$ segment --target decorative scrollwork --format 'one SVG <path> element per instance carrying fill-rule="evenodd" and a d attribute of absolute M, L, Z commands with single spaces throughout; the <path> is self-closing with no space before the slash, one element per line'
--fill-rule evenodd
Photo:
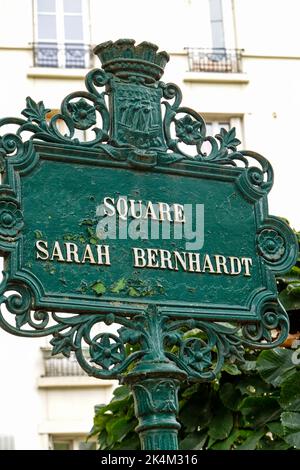
<path fill-rule="evenodd" d="M 96 51 L 104 67 L 90 71 L 85 80 L 86 90 L 72 93 L 63 99 L 60 112 L 52 116 L 42 101 L 37 102 L 28 97 L 22 114 L 24 118 L 6 118 L 0 120 L 0 129 L 10 124 L 17 127 L 16 133 L 9 132 L 0 137 L 0 169 L 6 171 L 2 190 L 4 197 L 0 205 L 0 234 L 5 253 L 10 251 L 10 243 L 15 247 L 20 239 L 19 234 L 24 225 L 17 185 L 13 186 L 9 181 L 14 164 L 24 167 L 32 162 L 32 142 L 40 141 L 83 149 L 92 148 L 108 159 L 114 159 L 149 170 L 157 165 L 168 165 L 184 162 L 189 169 L 211 164 L 235 166 L 236 184 L 248 200 L 254 201 L 262 197 L 270 190 L 273 180 L 273 169 L 264 157 L 254 152 L 237 150 L 239 143 L 234 128 L 228 131 L 222 128 L 216 136 L 208 136 L 204 118 L 191 108 L 181 106 L 182 96 L 180 89 L 173 83 L 166 84 L 160 81 L 168 56 L 163 52 L 157 54 L 157 47 L 145 42 L 136 47 L 133 40 L 123 40 L 114 44 L 110 42 L 97 46 Z M 220 370 L 226 357 L 242 360 L 244 347 L 274 347 L 283 341 L 288 331 L 288 317 L 275 300 L 257 308 L 261 316 L 260 321 L 232 327 L 222 323 L 203 321 L 197 317 L 189 319 L 168 315 L 151 303 L 147 308 L 141 306 L 138 314 L 114 313 L 76 313 L 63 304 L 61 314 L 34 307 L 39 304 L 30 287 L 30 280 L 20 274 L 11 282 L 5 274 L 0 290 L 0 326 L 8 332 L 19 336 L 38 337 L 50 335 L 54 354 L 63 353 L 67 358 L 73 350 L 81 367 L 90 375 L 101 378 L 117 378 L 144 365 L 158 365 L 170 363 L 185 376 L 198 380 L 212 380 Z M 294 248 L 288 251 L 289 239 L 294 247 L 293 235 L 277 220 L 270 218 L 261 222 L 257 236 L 259 252 L 273 272 L 279 272 L 290 266 L 295 256 Z M 77 131 L 94 131 L 93 140 L 79 140 Z M 105 325 L 121 325 L 115 334 L 105 331 Z M 194 150 L 191 155 L 183 149 L 184 145 Z M 29 139 L 25 139 L 24 132 L 32 134 Z M 166 109 L 163 117 L 161 110 L 162 104 Z M 27 285 L 22 283 L 22 279 L 27 279 Z M 88 348 L 89 358 L 84 352 Z M 106 102 L 109 97 L 109 110 Z"/>
<path fill-rule="evenodd" d="M 81 367 L 90 375 L 101 378 L 118 378 L 137 362 L 154 365 L 170 362 L 186 373 L 193 380 L 212 380 L 218 373 L 227 357 L 233 360 L 243 361 L 243 347 L 270 348 L 280 344 L 288 334 L 288 318 L 282 307 L 274 301 L 266 304 L 263 311 L 261 321 L 235 327 L 215 322 L 207 322 L 200 320 L 178 320 L 164 314 L 154 305 L 149 305 L 145 311 L 129 318 L 123 314 L 58 314 L 40 310 L 32 311 L 30 290 L 26 286 L 6 284 L 6 277 L 4 277 L 1 292 L 0 326 L 10 333 L 20 336 L 38 337 L 52 334 L 53 355 L 61 353 L 68 357 L 73 350 Z M 115 334 L 103 331 L 103 327 L 114 323 L 122 325 Z M 7 315 L 15 317 L 15 326 L 7 319 Z M 5 290 L 15 291 L 10 295 L 5 297 Z M 126 354 L 125 345 L 130 345 L 129 354 Z M 89 357 L 83 352 L 88 345 Z M 101 326 L 101 333 L 97 330 L 96 326 Z M 5 305 L 8 312 L 3 311 Z"/>
<path fill-rule="evenodd" d="M 236 137 L 236 131 L 234 127 L 228 131 L 221 127 L 219 134 L 213 137 L 206 134 L 206 127 L 204 119 L 195 111 L 186 107 L 181 107 L 182 94 L 178 86 L 172 83 L 166 85 L 160 82 L 163 92 L 163 97 L 167 100 L 175 100 L 172 104 L 167 101 L 162 102 L 166 109 L 163 123 L 165 139 L 169 149 L 173 151 L 173 160 L 170 155 L 161 158 L 160 160 L 172 163 L 176 161 L 187 159 L 194 162 L 213 163 L 235 166 L 239 164 L 248 169 L 245 176 L 247 180 L 248 185 L 258 187 L 267 193 L 271 188 L 273 183 L 273 171 L 269 162 L 262 156 L 254 152 L 249 151 L 237 150 L 241 142 Z M 180 143 L 196 148 L 194 154 L 189 154 L 180 147 Z M 256 162 L 259 166 L 249 166 L 249 159 Z M 175 125 L 175 132 L 177 139 L 172 136 L 172 125 Z M 205 145 L 206 151 L 203 150 Z"/>
<path fill-rule="evenodd" d="M 0 155 L 7 156 L 13 155 L 20 156 L 24 153 L 26 141 L 22 140 L 22 133 L 26 131 L 32 134 L 29 140 L 41 140 L 46 142 L 61 143 L 71 145 L 81 145 L 85 147 L 93 147 L 108 139 L 108 133 L 110 118 L 108 110 L 104 98 L 105 92 L 99 93 L 96 87 L 105 85 L 109 79 L 109 75 L 101 70 L 96 69 L 88 73 L 86 77 L 86 84 L 89 91 L 75 92 L 67 96 L 63 101 L 61 107 L 61 112 L 54 115 L 50 118 L 50 109 L 46 108 L 42 101 L 36 102 L 30 97 L 26 97 L 26 108 L 22 111 L 22 115 L 28 119 L 10 118 L 5 118 L 0 120 L 0 128 L 13 124 L 18 127 L 16 134 L 9 133 L 0 137 Z M 95 139 L 88 141 L 80 141 L 75 135 L 75 129 L 86 130 L 92 127 L 96 125 L 96 115 L 98 112 L 102 120 L 102 129 L 94 127 Z"/>
<path fill-rule="evenodd" d="M 287 315 L 280 303 L 267 303 L 265 306 L 261 317 L 261 321 L 257 323 L 243 325 L 242 332 L 244 339 L 244 344 L 250 347 L 265 348 L 275 347 L 281 344 L 288 335 L 289 327 L 289 323 Z M 271 334 L 276 332 L 275 339 Z"/>
<path fill-rule="evenodd" d="M 202 116 L 191 108 L 181 106 L 182 93 L 176 84 L 159 81 L 169 57 L 164 51 L 157 53 L 157 46 L 145 42 L 135 47 L 135 41 L 128 39 L 100 44 L 95 50 L 102 63 L 102 69 L 94 69 L 87 74 L 85 79 L 86 91 L 77 91 L 66 96 L 62 102 L 60 112 L 50 117 L 49 109 L 41 102 L 35 102 L 30 96 L 26 100 L 26 108 L 21 112 L 26 119 L 8 118 L 0 120 L 0 129 L 8 124 L 15 124 L 18 128 L 16 134 L 7 134 L 0 138 L 0 157 L 23 155 L 28 141 L 23 141 L 22 134 L 26 131 L 31 133 L 30 141 L 38 140 L 86 148 L 95 148 L 105 153 L 108 158 L 126 161 L 135 166 L 149 168 L 160 164 L 168 165 L 187 160 L 196 164 L 207 163 L 236 166 L 241 165 L 249 170 L 243 175 L 244 181 L 240 184 L 256 188 L 259 194 L 270 190 L 273 180 L 273 174 L 271 166 L 265 158 L 252 152 L 237 150 L 240 143 L 234 127 L 228 131 L 222 128 L 216 136 L 207 135 L 205 122 Z M 92 129 L 95 137 L 89 140 L 80 139 L 76 134 L 76 130 L 87 130 Z M 257 165 L 250 167 L 249 159 L 256 160 Z M 164 118 L 161 109 L 163 104 L 165 108 Z M 109 110 L 105 100 L 109 96 Z M 105 91 L 100 92 L 99 87 L 105 87 Z M 192 150 L 187 152 L 186 147 Z"/>

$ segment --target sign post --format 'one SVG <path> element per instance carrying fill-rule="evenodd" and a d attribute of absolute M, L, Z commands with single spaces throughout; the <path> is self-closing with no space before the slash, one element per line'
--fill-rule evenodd
<path fill-rule="evenodd" d="M 287 271 L 296 262 L 297 242 L 293 233 L 283 220 L 268 214 L 267 195 L 273 185 L 273 172 L 270 163 L 258 153 L 236 150 L 239 143 L 234 131 L 222 129 L 215 137 L 207 135 L 204 119 L 196 112 L 181 105 L 182 97 L 178 86 L 160 81 L 169 56 L 152 44 L 144 42 L 136 46 L 133 40 L 125 39 L 98 45 L 95 49 L 103 68 L 90 71 L 86 77 L 86 91 L 72 93 L 63 100 L 60 113 L 51 117 L 43 103 L 28 98 L 21 118 L 5 118 L 0 120 L 1 131 L 9 124 L 9 133 L 2 132 L 0 147 L 2 182 L 0 189 L 0 249 L 5 261 L 1 292 L 0 326 L 9 333 L 19 336 L 36 337 L 52 335 L 53 354 L 62 353 L 68 357 L 73 350 L 78 362 L 89 375 L 100 378 L 116 378 L 132 387 L 142 449 L 177 449 L 178 413 L 177 390 L 183 379 L 212 381 L 221 368 L 225 358 L 242 359 L 244 347 L 271 348 L 281 344 L 288 334 L 288 317 L 277 297 L 275 274 Z M 86 131 L 87 139 L 79 139 L 78 131 Z"/>

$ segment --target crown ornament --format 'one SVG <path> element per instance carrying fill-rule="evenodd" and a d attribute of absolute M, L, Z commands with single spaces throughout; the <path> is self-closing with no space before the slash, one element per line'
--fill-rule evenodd
<path fill-rule="evenodd" d="M 125 78 L 134 76 L 141 77 L 148 83 L 154 82 L 159 80 L 163 74 L 165 66 L 169 60 L 169 55 L 164 51 L 158 52 L 158 46 L 149 42 L 143 42 L 135 46 L 135 40 L 131 39 L 120 39 L 114 42 L 109 41 L 99 44 L 94 48 L 94 52 L 98 57 L 102 64 L 102 68 L 107 72 L 109 72 L 118 77 Z"/>

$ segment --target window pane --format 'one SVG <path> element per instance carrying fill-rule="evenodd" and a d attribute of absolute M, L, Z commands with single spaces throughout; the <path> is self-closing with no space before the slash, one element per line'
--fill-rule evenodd
<path fill-rule="evenodd" d="M 67 13 L 81 13 L 82 11 L 82 1 L 80 0 L 64 0 L 64 12 Z"/>
<path fill-rule="evenodd" d="M 221 0 L 210 0 L 210 12 L 211 20 L 222 20 L 222 5 Z"/>
<path fill-rule="evenodd" d="M 38 0 L 37 5 L 38 11 L 41 12 L 55 12 L 55 0 Z"/>
<path fill-rule="evenodd" d="M 65 15 L 64 19 L 65 35 L 65 40 L 67 41 L 74 40 L 79 41 L 83 41 L 83 27 L 82 20 L 81 16 L 73 16 Z"/>
<path fill-rule="evenodd" d="M 38 17 L 38 40 L 55 40 L 57 35 L 56 24 L 56 17 L 53 15 L 45 15 L 39 14 Z"/>
<path fill-rule="evenodd" d="M 15 446 L 14 437 L 10 435 L 1 435 L 0 433 L 0 450 L 15 450 Z"/>
<path fill-rule="evenodd" d="M 72 443 L 69 441 L 53 441 L 53 450 L 72 450 Z"/>
<path fill-rule="evenodd" d="M 223 128 L 228 131 L 229 131 L 230 127 L 230 123 L 228 122 L 219 122 L 218 124 L 220 129 Z"/>
<path fill-rule="evenodd" d="M 225 43 L 224 34 L 223 23 L 222 21 L 214 22 L 211 23 L 212 33 L 212 42 L 213 48 L 225 48 Z"/>
<path fill-rule="evenodd" d="M 213 129 L 212 123 L 210 122 L 206 122 L 206 132 L 208 136 L 212 135 Z"/>
<path fill-rule="evenodd" d="M 81 441 L 80 443 L 79 441 L 79 450 L 95 450 L 97 449 L 96 444 L 96 442 L 85 442 Z"/>

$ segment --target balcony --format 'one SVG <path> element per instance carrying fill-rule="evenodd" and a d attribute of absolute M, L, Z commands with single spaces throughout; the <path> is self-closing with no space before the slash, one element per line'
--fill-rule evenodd
<path fill-rule="evenodd" d="M 77 362 L 74 352 L 71 351 L 70 358 L 66 358 L 63 354 L 58 354 L 54 356 L 51 355 L 53 349 L 46 347 L 42 347 L 41 350 L 43 358 L 44 373 L 38 378 L 37 383 L 38 388 L 45 389 L 58 389 L 93 388 L 105 388 L 109 390 L 116 385 L 116 381 L 112 380 L 104 380 L 88 376 L 85 371 L 81 368 Z M 89 359 L 88 349 L 83 352 L 85 357 Z"/>
<path fill-rule="evenodd" d="M 92 65 L 92 51 L 89 45 L 69 43 L 61 45 L 54 43 L 39 42 L 33 44 L 33 63 L 34 67 L 63 68 L 71 69 L 90 68 Z"/>
<path fill-rule="evenodd" d="M 200 72 L 223 73 L 242 73 L 242 64 L 241 62 L 242 50 L 234 49 L 215 48 L 211 49 L 195 48 L 185 48 L 188 55 L 188 62 L 189 72 Z"/>
<path fill-rule="evenodd" d="M 56 377 L 87 376 L 84 370 L 78 364 L 75 357 L 74 352 L 71 352 L 70 358 L 66 358 L 63 354 L 58 354 L 54 356 L 51 355 L 51 349 L 46 348 L 42 348 L 44 367 L 45 372 L 43 377 Z"/>

